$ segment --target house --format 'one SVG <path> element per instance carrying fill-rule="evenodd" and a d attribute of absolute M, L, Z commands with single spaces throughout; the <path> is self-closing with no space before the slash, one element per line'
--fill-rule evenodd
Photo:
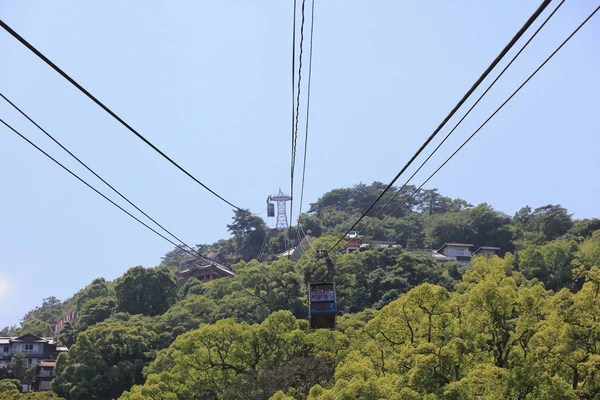
<path fill-rule="evenodd" d="M 445 243 L 441 248 L 436 251 L 432 252 L 432 257 L 438 262 L 442 263 L 450 261 L 456 261 L 462 265 L 468 265 L 472 257 L 470 249 L 473 245 L 472 244 L 456 243 Z"/>
<path fill-rule="evenodd" d="M 54 378 L 55 374 L 54 370 L 56 365 L 55 361 L 44 360 L 40 362 L 36 365 L 36 370 L 32 380 L 31 387 L 33 391 L 46 391 L 51 390 L 51 382 Z"/>
<path fill-rule="evenodd" d="M 185 260 L 180 263 L 179 270 L 176 274 L 179 286 L 185 284 L 189 279 L 194 278 L 198 279 L 203 282 L 207 282 L 216 279 L 226 277 L 236 277 L 235 273 L 229 268 L 223 265 L 211 258 L 201 255 L 194 259 Z"/>
<path fill-rule="evenodd" d="M 37 364 L 40 360 L 54 360 L 60 352 L 68 350 L 64 347 L 58 346 L 53 338 L 48 338 L 40 337 L 30 334 L 26 334 L 18 337 L 0 337 L 0 365 L 8 366 L 13 356 L 19 353 L 23 353 L 27 359 L 27 368 Z"/>
<path fill-rule="evenodd" d="M 482 256 L 487 257 L 495 255 L 497 255 L 497 252 L 501 250 L 499 249 L 501 248 L 497 247 L 482 246 L 477 249 L 477 250 L 472 253 L 473 257 L 478 256 Z"/>
<path fill-rule="evenodd" d="M 33 383 L 22 385 L 22 391 L 27 392 L 33 390 L 50 390 L 50 382 L 54 376 L 54 372 L 55 360 L 60 353 L 69 351 L 65 346 L 58 346 L 53 338 L 41 337 L 31 334 L 26 334 L 18 337 L 0 337 L 0 368 L 5 367 L 9 367 L 12 357 L 19 353 L 23 353 L 26 358 L 26 369 L 36 365 L 36 375 Z M 48 381 L 43 384 L 42 381 Z"/>
<path fill-rule="evenodd" d="M 291 258 L 294 253 L 296 250 L 295 246 L 283 252 L 276 255 L 277 258 L 283 258 L 281 257 Z"/>
<path fill-rule="evenodd" d="M 349 231 L 344 238 L 345 241 L 346 239 L 346 252 L 348 253 L 352 252 L 359 251 L 362 243 L 364 239 L 364 235 L 360 235 L 357 231 Z"/>

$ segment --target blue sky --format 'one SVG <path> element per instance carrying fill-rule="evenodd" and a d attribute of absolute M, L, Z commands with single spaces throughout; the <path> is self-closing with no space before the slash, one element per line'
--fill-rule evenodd
<path fill-rule="evenodd" d="M 291 0 L 252 1 L 58 2 L 13 0 L 0 2 L 0 17 L 148 138 L 204 182 L 235 204 L 261 212 L 268 194 L 289 189 L 290 138 Z M 464 1 L 404 2 L 389 0 L 317 0 L 305 206 L 328 190 L 361 182 L 389 181 L 536 8 L 539 1 Z M 597 199 L 599 194 L 600 102 L 600 17 L 594 18 L 487 127 L 428 184 L 448 196 L 463 198 L 474 204 L 487 202 L 510 215 L 525 205 L 564 204 L 576 218 L 600 216 Z M 155 266 L 172 246 L 140 226 L 47 160 L 4 127 L 0 129 L 0 326 L 16 323 L 27 311 L 52 294 L 64 300 L 98 276 L 113 280 L 134 265 Z M 227 236 L 226 226 L 233 211 L 166 162 L 2 30 L 0 34 L 0 90 L 133 201 L 187 243 L 209 243 Z M 594 1 L 568 1 L 491 93 L 416 179 L 420 182 L 483 121 L 595 6 Z M 5 103 L 0 100 L 0 116 L 87 179 L 93 178 Z"/>

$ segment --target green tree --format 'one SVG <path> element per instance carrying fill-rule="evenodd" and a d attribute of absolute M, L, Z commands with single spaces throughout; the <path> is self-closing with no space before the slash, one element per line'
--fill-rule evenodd
<path fill-rule="evenodd" d="M 596 218 L 590 219 L 575 220 L 572 227 L 569 232 L 575 236 L 581 238 L 587 238 L 591 236 L 596 231 L 600 230 L 600 219 Z"/>
<path fill-rule="evenodd" d="M 26 373 L 27 365 L 27 361 L 26 356 L 22 353 L 18 353 L 11 357 L 10 366 L 10 373 L 16 378 L 20 380 L 24 379 Z"/>
<path fill-rule="evenodd" d="M 17 336 L 18 334 L 18 329 L 16 325 L 12 325 L 14 326 L 7 326 L 1 330 L 0 331 L 0 336 L 6 337 Z"/>
<path fill-rule="evenodd" d="M 17 379 L 2 379 L 0 382 L 0 398 L 8 400 L 20 399 L 19 392 L 21 386 L 21 382 Z"/>
<path fill-rule="evenodd" d="M 206 325 L 180 336 L 169 348 L 159 353 L 156 359 L 147 369 L 147 380 L 143 386 L 134 386 L 131 391 L 123 394 L 122 399 L 136 399 L 153 397 L 185 399 L 210 398 L 237 399 L 267 399 L 279 391 L 284 391 L 296 398 L 304 398 L 312 386 L 318 383 L 325 384 L 332 373 L 332 359 L 346 345 L 341 334 L 334 332 L 315 332 L 313 340 L 305 331 L 306 325 L 295 319 L 289 311 L 280 311 L 271 315 L 259 325 L 250 325 L 229 319 L 220 320 L 212 325 Z"/>
<path fill-rule="evenodd" d="M 529 230 L 542 232 L 546 235 L 546 240 L 553 240 L 567 233 L 573 227 L 573 220 L 567 210 L 559 205 L 547 205 L 535 209 L 532 214 L 528 224 Z"/>
<path fill-rule="evenodd" d="M 91 299 L 102 297 L 105 297 L 109 295 L 109 289 L 108 284 L 104 278 L 97 278 L 92 281 L 92 283 L 82 290 L 77 293 L 76 298 L 76 304 L 78 309 L 80 309 L 83 303 Z"/>
<path fill-rule="evenodd" d="M 103 321 L 111 316 L 116 306 L 116 301 L 112 298 L 105 298 L 95 297 L 89 299 L 80 305 L 79 318 L 76 325 L 78 330 L 82 331 L 91 326 Z"/>
<path fill-rule="evenodd" d="M 524 249 L 517 252 L 519 259 L 519 267 L 525 276 L 530 279 L 536 278 L 543 282 L 547 288 L 554 290 L 558 290 L 564 287 L 572 287 L 573 283 L 572 269 L 578 247 L 576 241 L 556 240 L 542 245 L 528 245 Z"/>
<path fill-rule="evenodd" d="M 80 334 L 76 343 L 71 348 L 68 354 L 63 353 L 58 358 L 55 371 L 57 376 L 52 382 L 52 389 L 59 395 L 69 399 L 86 399 L 99 398 L 104 399 L 115 398 L 134 384 L 143 382 L 142 369 L 153 359 L 157 347 L 158 335 L 139 319 L 130 322 L 112 321 L 106 321 L 93 326 Z"/>
<path fill-rule="evenodd" d="M 115 287 L 115 291 L 117 302 L 117 310 L 133 314 L 157 315 L 165 312 L 177 299 L 177 285 L 174 277 L 166 267 L 159 267 L 147 269 L 141 266 L 137 266 L 130 269 L 118 280 Z"/>
<path fill-rule="evenodd" d="M 53 296 L 42 299 L 42 305 L 35 308 L 35 309 L 28 312 L 23 319 L 24 322 L 30 319 L 37 319 L 46 323 L 53 326 L 63 315 L 64 311 L 64 304 L 60 300 Z"/>
<path fill-rule="evenodd" d="M 21 323 L 20 335 L 31 334 L 42 337 L 49 336 L 52 334 L 52 328 L 50 324 L 36 318 L 28 318 Z"/>
<path fill-rule="evenodd" d="M 206 293 L 207 289 L 203 283 L 203 282 L 197 279 L 190 279 L 178 289 L 178 296 L 180 299 L 184 299 L 188 296 L 195 295 L 201 295 Z"/>
<path fill-rule="evenodd" d="M 266 234 L 266 226 L 262 218 L 253 215 L 247 210 L 234 210 L 233 222 L 226 227 L 232 236 L 235 244 L 236 252 L 243 260 L 248 261 L 258 257 L 262 249 Z"/>

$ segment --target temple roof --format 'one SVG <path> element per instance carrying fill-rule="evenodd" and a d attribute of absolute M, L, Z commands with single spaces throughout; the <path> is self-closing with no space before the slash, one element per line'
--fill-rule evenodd
<path fill-rule="evenodd" d="M 229 268 L 221 264 L 215 260 L 211 258 L 204 256 L 200 255 L 194 259 L 185 260 L 180 263 L 179 270 L 176 274 L 181 275 L 186 274 L 194 270 L 200 270 L 205 269 L 214 268 L 222 272 L 227 275 L 234 277 L 236 276 L 234 272 Z"/>

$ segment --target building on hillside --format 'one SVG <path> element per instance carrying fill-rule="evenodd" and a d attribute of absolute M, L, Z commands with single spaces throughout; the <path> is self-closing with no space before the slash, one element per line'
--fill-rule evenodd
<path fill-rule="evenodd" d="M 283 258 L 281 257 L 291 258 L 297 248 L 293 247 L 283 252 L 276 255 L 277 258 Z"/>
<path fill-rule="evenodd" d="M 473 245 L 472 244 L 454 243 L 445 243 L 441 248 L 436 251 L 432 252 L 432 256 L 436 261 L 440 263 L 444 263 L 450 261 L 456 261 L 462 265 L 468 265 L 472 257 L 470 249 Z"/>
<path fill-rule="evenodd" d="M 483 256 L 487 257 L 495 255 L 497 255 L 501 248 L 497 247 L 483 246 L 481 247 L 480 247 L 475 251 L 472 254 L 473 257 L 478 256 Z"/>
<path fill-rule="evenodd" d="M 38 382 L 36 387 L 35 383 L 22 385 L 22 391 L 26 392 L 34 390 L 50 390 L 49 384 L 54 375 L 54 361 L 60 353 L 69 351 L 66 347 L 57 345 L 56 341 L 52 338 L 40 337 L 30 334 L 26 334 L 18 337 L 0 337 L 0 368 L 8 368 L 11 362 L 12 357 L 19 353 L 25 354 L 26 360 L 26 369 L 34 366 L 39 367 L 40 374 L 39 381 L 36 376 L 33 380 Z M 40 383 L 45 380 L 49 383 Z"/>
<path fill-rule="evenodd" d="M 23 353 L 27 359 L 27 368 L 37 364 L 40 360 L 54 360 L 60 352 L 67 351 L 65 347 L 58 346 L 53 338 L 40 337 L 30 334 L 26 334 L 18 337 L 0 337 L 0 365 L 8 366 L 12 357 L 19 353 Z"/>
<path fill-rule="evenodd" d="M 36 370 L 32 380 L 31 387 L 32 391 L 36 392 L 39 391 L 47 391 L 51 390 L 51 382 L 55 376 L 55 371 L 56 361 L 47 360 L 39 362 L 36 366 Z"/>
<path fill-rule="evenodd" d="M 364 239 L 364 235 L 360 235 L 358 231 L 351 231 L 343 238 L 346 242 L 346 253 L 356 252 L 360 251 L 362 243 Z"/>
<path fill-rule="evenodd" d="M 216 279 L 226 277 L 236 277 L 235 273 L 229 268 L 221 264 L 215 260 L 201 255 L 196 258 L 182 261 L 179 266 L 179 270 L 176 274 L 177 280 L 179 285 L 182 285 L 190 279 L 195 278 L 203 282 L 207 282 Z"/>

